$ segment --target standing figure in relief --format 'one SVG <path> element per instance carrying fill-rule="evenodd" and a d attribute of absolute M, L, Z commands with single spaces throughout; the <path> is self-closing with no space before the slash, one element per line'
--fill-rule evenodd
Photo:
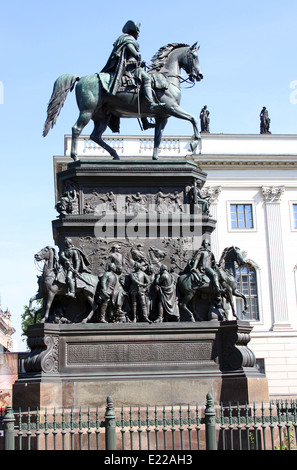
<path fill-rule="evenodd" d="M 161 265 L 160 271 L 155 280 L 158 302 L 157 300 L 158 310 L 158 316 L 155 322 L 172 321 L 179 321 L 179 311 L 177 299 L 176 294 L 176 284 L 177 278 L 171 273 L 169 273 L 166 265 Z"/>
<path fill-rule="evenodd" d="M 141 264 L 136 262 L 134 265 L 134 271 L 130 275 L 130 279 L 131 283 L 129 291 L 131 302 L 133 322 L 137 322 L 137 317 L 138 305 L 140 305 L 141 314 L 139 317 L 141 321 L 150 322 L 148 315 L 149 314 L 148 309 L 149 301 L 147 297 L 147 291 L 149 287 L 151 282 L 149 276 L 144 272 Z"/>

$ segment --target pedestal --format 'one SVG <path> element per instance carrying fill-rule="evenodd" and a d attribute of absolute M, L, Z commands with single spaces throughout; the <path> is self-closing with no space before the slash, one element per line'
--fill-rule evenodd
<path fill-rule="evenodd" d="M 117 406 L 137 405 L 142 406 L 191 404 L 202 403 L 207 393 L 211 391 L 216 403 L 231 401 L 242 403 L 268 400 L 267 382 L 264 376 L 258 372 L 254 355 L 247 345 L 250 339 L 251 326 L 246 322 L 235 321 L 225 322 L 191 322 L 152 324 L 139 323 L 135 324 L 39 325 L 31 326 L 28 330 L 28 340 L 31 350 L 24 363 L 26 371 L 15 383 L 13 391 L 13 406 L 18 407 L 87 407 L 104 406 L 107 396 L 111 395 Z"/>
<path fill-rule="evenodd" d="M 209 270 L 199 271 L 194 266 L 203 240 L 203 249 L 213 268 L 215 264 L 207 242 L 216 225 L 200 192 L 206 180 L 206 175 L 193 163 L 182 159 L 155 161 L 144 159 L 128 159 L 124 161 L 91 160 L 83 158 L 76 162 L 55 160 L 55 181 L 56 205 L 59 215 L 53 223 L 54 240 L 67 262 L 65 267 L 51 246 L 38 252 L 37 260 L 44 260 L 44 270 L 40 283 L 48 292 L 43 291 L 45 323 L 31 326 L 27 332 L 30 351 L 24 363 L 26 372 L 16 381 L 13 391 L 13 406 L 18 407 L 82 407 L 105 406 L 107 396 L 111 395 L 116 406 L 144 406 L 204 403 L 206 394 L 211 391 L 216 403 L 231 401 L 242 403 L 268 400 L 267 379 L 257 371 L 255 356 L 248 347 L 252 328 L 248 322 L 228 321 L 223 305 L 223 292 L 230 290 L 229 274 L 221 272 L 221 289 Z M 75 270 L 75 292 L 68 290 L 67 265 L 72 250 L 86 264 L 89 272 Z M 232 273 L 239 255 L 233 247 L 224 249 L 224 256 L 232 255 L 228 262 Z M 221 256 L 221 265 L 228 258 Z"/>

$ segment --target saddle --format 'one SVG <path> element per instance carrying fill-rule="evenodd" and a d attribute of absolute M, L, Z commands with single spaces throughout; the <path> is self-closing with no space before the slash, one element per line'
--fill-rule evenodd
<path fill-rule="evenodd" d="M 125 71 L 121 79 L 116 95 L 124 93 L 129 93 L 137 95 L 139 92 L 139 81 L 137 77 L 137 73 L 135 74 L 129 71 Z M 153 92 L 164 91 L 168 88 L 168 81 L 165 75 L 161 73 L 155 71 L 150 73 Z M 106 72 L 101 72 L 97 74 L 101 84 L 105 92 L 109 94 L 110 93 L 111 83 L 113 80 L 113 74 Z M 111 114 L 108 126 L 113 133 L 120 133 L 120 118 Z M 106 110 L 107 114 L 110 114 L 107 106 Z"/>
<path fill-rule="evenodd" d="M 133 74 L 132 72 L 125 72 L 121 78 L 121 82 L 118 89 L 117 88 L 117 93 L 129 92 L 134 93 L 138 93 L 139 83 L 137 78 L 137 74 Z M 155 91 L 165 91 L 168 87 L 168 81 L 165 75 L 159 72 L 154 71 L 154 72 L 149 73 L 152 81 L 152 89 Z M 97 73 L 99 79 L 104 90 L 108 93 L 110 92 L 110 84 L 113 79 L 113 74 L 106 72 Z"/>
<path fill-rule="evenodd" d="M 96 286 L 92 277 L 89 273 L 84 273 L 85 280 L 81 279 L 77 277 L 75 279 L 75 284 L 77 289 L 80 289 L 93 290 Z M 60 269 L 56 276 L 56 282 L 60 283 L 65 285 L 67 282 L 65 272 L 63 269 Z"/>

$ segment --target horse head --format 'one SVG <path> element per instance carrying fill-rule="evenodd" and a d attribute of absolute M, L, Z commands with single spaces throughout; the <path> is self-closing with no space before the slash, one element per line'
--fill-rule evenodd
<path fill-rule="evenodd" d="M 227 268 L 228 270 L 231 266 L 234 270 L 234 263 L 238 263 L 238 266 L 243 266 L 246 262 L 240 248 L 239 248 L 235 246 L 231 246 L 224 249 L 221 256 L 219 263 L 219 266 L 224 266 L 226 270 Z"/>
<path fill-rule="evenodd" d="M 165 69 L 165 71 L 171 71 L 171 67 L 175 68 L 175 61 L 177 61 L 180 67 L 189 75 L 189 79 L 193 82 L 195 81 L 200 81 L 203 77 L 200 66 L 198 57 L 197 52 L 199 48 L 197 42 L 190 47 L 189 45 L 181 43 L 172 43 L 162 47 L 157 52 L 152 59 L 152 63 L 150 66 L 150 71 L 155 71 L 159 72 Z"/>
<path fill-rule="evenodd" d="M 49 246 L 46 246 L 37 253 L 34 255 L 34 259 L 38 262 L 41 261 L 45 261 L 48 266 L 48 268 L 53 269 L 57 271 L 59 267 L 59 262 L 58 257 L 54 248 Z"/>
<path fill-rule="evenodd" d="M 34 256 L 34 257 L 36 261 L 40 261 L 49 260 L 50 254 L 50 250 L 52 250 L 53 249 L 49 246 L 46 246 L 37 253 Z"/>
<path fill-rule="evenodd" d="M 235 259 L 235 261 L 240 267 L 247 263 L 244 257 L 242 252 L 241 252 L 240 248 L 239 248 L 235 246 L 232 247 Z"/>
<path fill-rule="evenodd" d="M 189 76 L 189 80 L 194 83 L 196 79 L 198 82 L 203 79 L 203 75 L 200 67 L 198 55 L 197 53 L 199 49 L 198 42 L 192 45 L 194 46 L 189 47 L 186 53 L 185 59 L 181 64 L 181 66 L 186 72 Z"/>

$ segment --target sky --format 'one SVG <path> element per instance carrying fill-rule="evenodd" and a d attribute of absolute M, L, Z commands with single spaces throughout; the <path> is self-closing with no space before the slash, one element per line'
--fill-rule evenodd
<path fill-rule="evenodd" d="M 53 155 L 64 155 L 64 134 L 70 134 L 78 115 L 74 92 L 69 94 L 55 126 L 45 138 L 41 136 L 46 116 L 46 110 L 55 80 L 64 73 L 72 73 L 81 77 L 98 72 L 103 68 L 111 51 L 113 42 L 119 36 L 126 21 L 130 19 L 141 23 L 139 42 L 142 59 L 148 63 L 159 48 L 171 42 L 193 44 L 198 41 L 200 47 L 198 56 L 204 79 L 193 88 L 182 90 L 182 107 L 198 118 L 202 107 L 206 104 L 210 112 L 210 132 L 230 134 L 259 134 L 259 115 L 263 105 L 268 109 L 272 134 L 297 134 L 297 34 L 296 30 L 297 0 L 202 1 L 198 0 L 170 0 L 142 2 L 114 0 L 110 2 L 87 0 L 53 0 L 49 2 L 13 0 L 1 5 L 0 36 L 0 188 L 1 218 L 0 241 L 0 292 L 2 309 L 10 308 L 12 316 L 12 325 L 16 330 L 14 336 L 14 351 L 24 351 L 27 347 L 21 336 L 21 315 L 31 296 L 36 293 L 38 271 L 34 263 L 34 254 L 46 245 L 53 245 L 52 222 L 57 216 L 54 205 Z M 170 118 L 163 135 L 192 135 L 191 123 Z M 127 119 L 121 121 L 121 135 L 142 133 L 136 120 Z M 83 131 L 83 135 L 88 135 L 93 131 L 91 122 Z"/>

